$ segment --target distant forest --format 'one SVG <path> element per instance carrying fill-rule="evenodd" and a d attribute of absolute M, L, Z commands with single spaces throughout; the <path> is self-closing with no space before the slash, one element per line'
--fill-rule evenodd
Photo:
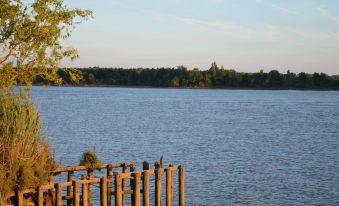
<path fill-rule="evenodd" d="M 339 75 L 330 76 L 324 73 L 316 73 L 310 74 L 302 72 L 297 74 L 289 71 L 289 69 L 285 75 L 276 70 L 273 70 L 267 73 L 262 70 L 255 73 L 248 73 L 225 69 L 223 66 L 219 67 L 214 61 L 208 71 L 196 69 L 190 70 L 183 66 L 179 66 L 175 68 L 137 68 L 133 69 L 113 68 L 101 68 L 97 67 L 77 69 L 75 70 L 83 77 L 79 84 L 93 86 L 97 85 L 108 86 L 165 87 L 201 88 L 233 88 L 256 89 L 314 89 L 327 90 L 325 89 L 339 90 Z M 62 78 L 65 85 L 72 85 L 71 77 L 66 71 L 66 69 L 60 69 L 58 72 Z M 42 83 L 37 80 L 36 83 Z"/>

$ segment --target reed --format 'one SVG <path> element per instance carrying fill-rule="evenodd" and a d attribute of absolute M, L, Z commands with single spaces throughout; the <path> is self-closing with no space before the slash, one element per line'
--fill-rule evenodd
<path fill-rule="evenodd" d="M 0 92 L 0 183 L 0 197 L 10 191 L 23 189 L 24 188 L 36 187 L 39 185 L 47 182 L 50 171 L 57 166 L 52 155 L 50 145 L 42 135 L 40 118 L 39 114 L 29 99 L 29 95 L 21 93 L 17 94 L 11 90 L 2 89 Z"/>

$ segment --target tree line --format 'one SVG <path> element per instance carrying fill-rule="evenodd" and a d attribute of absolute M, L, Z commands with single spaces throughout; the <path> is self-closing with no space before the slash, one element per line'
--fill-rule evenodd
<path fill-rule="evenodd" d="M 315 73 L 311 74 L 303 72 L 297 74 L 289 71 L 284 74 L 276 70 L 272 70 L 266 73 L 262 70 L 254 73 L 238 72 L 234 70 L 224 69 L 224 66 L 219 67 L 214 61 L 208 70 L 200 70 L 196 68 L 192 70 L 188 70 L 185 66 L 179 66 L 175 68 L 135 68 L 131 69 L 117 68 L 102 68 L 96 67 L 76 69 L 77 73 L 83 78 L 78 84 L 85 85 L 126 86 L 163 87 L 176 87 L 199 88 L 233 88 L 266 89 L 330 89 L 339 90 L 339 75 L 328 75 L 324 73 Z M 72 77 L 66 69 L 59 69 L 58 73 L 65 85 L 73 85 Z M 36 84 L 43 83 L 37 79 Z"/>

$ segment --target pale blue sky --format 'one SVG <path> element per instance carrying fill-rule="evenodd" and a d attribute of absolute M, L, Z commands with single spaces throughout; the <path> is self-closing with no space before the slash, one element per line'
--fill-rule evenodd
<path fill-rule="evenodd" d="M 91 66 L 112 67 L 174 67 L 180 65 L 184 65 L 190 68 L 208 69 L 212 61 L 238 71 L 258 71 L 261 67 L 266 71 L 273 69 L 277 69 L 284 73 L 288 69 L 295 72 L 325 72 L 331 74 L 339 74 L 339 1 L 335 0 L 119 0 L 100 0 L 96 1 L 72 0 L 66 0 L 67 4 L 71 7 L 85 8 L 93 10 L 95 17 L 77 27 L 67 44 L 77 48 L 81 57 L 73 62 L 64 62 L 63 66 L 87 67 Z"/>

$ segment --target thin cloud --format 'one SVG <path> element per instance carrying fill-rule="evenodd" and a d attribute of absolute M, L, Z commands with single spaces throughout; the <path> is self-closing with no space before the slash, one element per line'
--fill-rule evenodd
<path fill-rule="evenodd" d="M 339 18 L 333 15 L 327 10 L 325 6 L 320 6 L 318 9 L 318 10 L 322 16 L 326 17 L 327 18 L 333 20 L 331 21 L 339 22 Z"/>
<path fill-rule="evenodd" d="M 275 8 L 286 13 L 288 13 L 296 15 L 300 15 L 298 12 L 284 7 L 282 7 L 274 4 L 270 5 L 274 8 Z"/>
<path fill-rule="evenodd" d="M 257 28 L 250 28 L 247 26 L 242 25 L 234 22 L 217 20 L 204 20 L 193 18 L 187 18 L 183 17 L 173 16 L 173 18 L 183 23 L 190 25 L 213 29 L 217 31 L 223 32 L 224 34 L 231 35 L 235 35 L 240 38 L 251 38 L 256 37 L 260 38 L 260 37 L 273 40 L 281 37 L 281 33 L 278 31 L 278 27 L 267 25 L 262 25 L 261 27 Z"/>
<path fill-rule="evenodd" d="M 232 30 L 238 27 L 236 24 L 230 22 L 222 21 L 210 21 L 197 19 L 191 18 L 177 17 L 173 17 L 176 19 L 184 23 L 193 25 L 197 25 L 205 27 L 214 28 L 219 30 L 228 31 Z"/>
<path fill-rule="evenodd" d="M 339 40 L 339 34 L 332 32 L 325 32 L 321 31 L 313 32 L 305 31 L 299 28 L 294 28 L 278 26 L 270 24 L 262 24 L 252 28 L 234 22 L 217 20 L 204 20 L 193 18 L 188 18 L 175 16 L 171 16 L 175 19 L 181 22 L 186 24 L 191 25 L 214 29 L 214 30 L 222 32 L 227 35 L 236 35 L 236 38 L 245 39 L 263 39 L 271 41 L 279 41 L 285 39 L 299 39 L 299 38 L 311 40 L 312 39 L 328 39 Z"/>
<path fill-rule="evenodd" d="M 256 2 L 263 5 L 267 5 L 273 8 L 282 12 L 291 14 L 296 15 L 300 15 L 300 13 L 296 11 L 289 8 L 287 8 L 274 4 L 270 4 L 266 3 L 262 0 L 256 0 Z"/>

